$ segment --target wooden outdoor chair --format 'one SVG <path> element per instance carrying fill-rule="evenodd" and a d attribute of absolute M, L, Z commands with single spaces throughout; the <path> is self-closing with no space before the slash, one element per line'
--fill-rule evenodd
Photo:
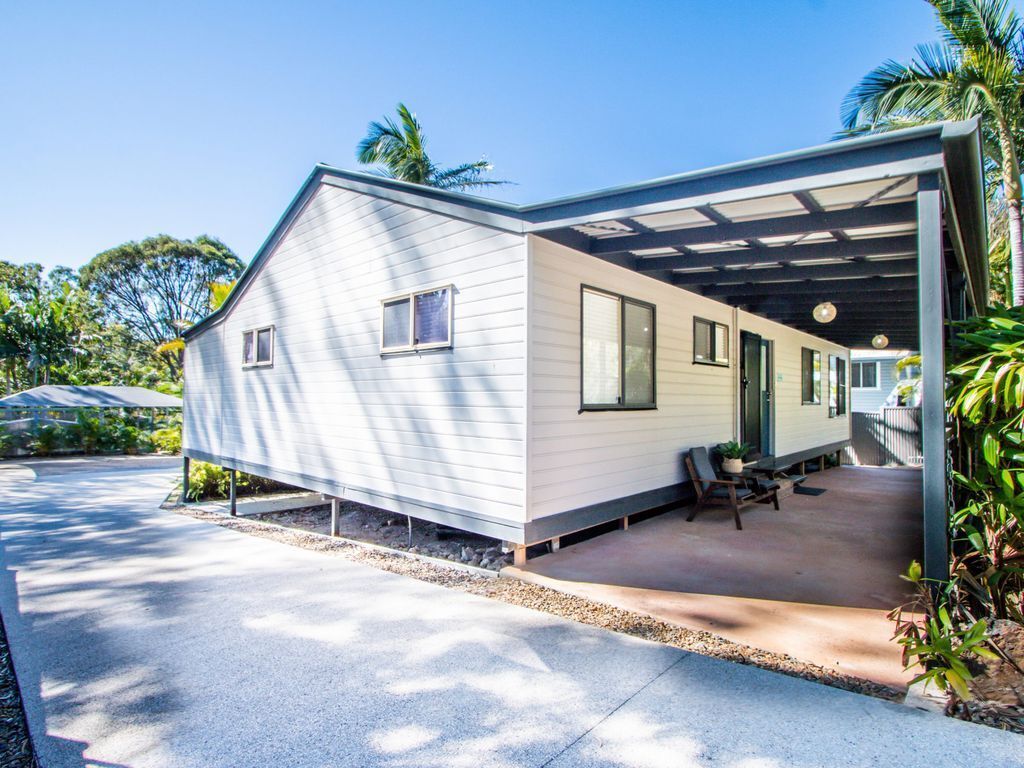
<path fill-rule="evenodd" d="M 779 510 L 778 483 L 773 482 L 759 483 L 754 490 L 741 480 L 730 480 L 719 477 L 712 464 L 707 449 L 702 446 L 690 450 L 685 457 L 685 461 L 687 472 L 693 484 L 696 495 L 696 502 L 686 521 L 692 521 L 706 504 L 727 504 L 732 509 L 737 530 L 742 530 L 739 508 L 752 503 L 773 503 L 775 510 Z"/>

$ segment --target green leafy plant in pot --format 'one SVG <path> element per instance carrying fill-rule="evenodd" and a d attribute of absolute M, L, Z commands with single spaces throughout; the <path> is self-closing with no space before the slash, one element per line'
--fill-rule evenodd
<path fill-rule="evenodd" d="M 716 453 L 722 458 L 722 467 L 723 471 L 733 473 L 739 473 L 743 471 L 743 460 L 752 447 L 747 444 L 734 441 L 729 441 L 716 446 Z"/>

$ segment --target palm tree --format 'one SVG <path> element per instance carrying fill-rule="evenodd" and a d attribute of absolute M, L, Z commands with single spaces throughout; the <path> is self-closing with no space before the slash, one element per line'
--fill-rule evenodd
<path fill-rule="evenodd" d="M 376 172 L 386 177 L 447 190 L 463 190 L 479 187 L 507 184 L 507 181 L 484 178 L 493 168 L 485 159 L 448 168 L 440 168 L 432 162 L 426 151 L 426 138 L 416 117 L 404 104 L 399 103 L 396 107 L 401 126 L 389 117 L 385 117 L 382 122 L 374 121 L 369 124 L 367 134 L 359 143 L 356 154 L 359 162 L 368 165 L 378 165 Z"/>
<path fill-rule="evenodd" d="M 1021 217 L 1022 184 L 1019 158 L 1024 124 L 1024 40 L 1021 17 L 1002 0 L 927 0 L 937 13 L 941 42 L 916 47 L 916 57 L 907 65 L 889 59 L 862 79 L 845 98 L 840 112 L 847 134 L 887 131 L 938 120 L 983 117 L 983 140 L 990 174 L 989 197 L 1001 194 L 1007 210 L 1008 240 L 1011 256 L 1012 304 L 1024 306 L 1024 234 Z"/>

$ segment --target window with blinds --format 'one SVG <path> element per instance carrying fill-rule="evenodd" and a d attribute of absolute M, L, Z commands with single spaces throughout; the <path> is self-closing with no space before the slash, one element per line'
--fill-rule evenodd
<path fill-rule="evenodd" d="M 638 409 L 655 407 L 655 311 L 652 305 L 622 296 L 590 288 L 583 288 L 581 307 L 581 410 Z"/>
<path fill-rule="evenodd" d="M 268 366 L 273 365 L 274 343 L 274 325 L 243 331 L 243 345 L 242 366 L 248 368 Z"/>
<path fill-rule="evenodd" d="M 452 346 L 452 286 L 446 286 L 392 297 L 381 302 L 381 353 L 417 351 L 427 349 L 448 348 Z"/>
<path fill-rule="evenodd" d="M 693 333 L 694 349 L 693 363 L 724 366 L 729 366 L 729 326 L 724 324 L 701 318 L 694 317 Z"/>

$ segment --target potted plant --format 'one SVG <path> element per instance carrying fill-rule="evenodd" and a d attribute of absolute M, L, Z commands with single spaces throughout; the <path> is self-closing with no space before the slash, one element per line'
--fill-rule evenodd
<path fill-rule="evenodd" d="M 722 468 L 724 472 L 738 474 L 743 471 L 743 459 L 752 447 L 744 443 L 739 443 L 735 441 L 730 441 L 717 445 L 716 451 L 722 459 Z"/>

